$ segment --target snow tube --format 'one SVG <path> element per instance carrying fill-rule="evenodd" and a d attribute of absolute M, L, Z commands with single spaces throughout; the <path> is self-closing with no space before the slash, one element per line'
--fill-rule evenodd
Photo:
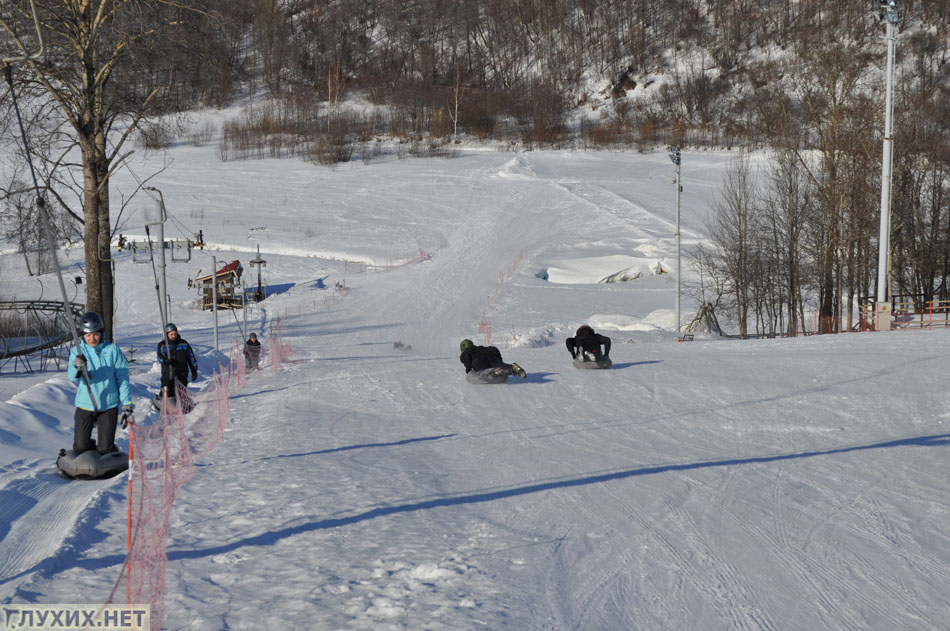
<path fill-rule="evenodd" d="M 79 454 L 72 450 L 61 450 L 56 462 L 59 469 L 67 476 L 73 478 L 107 478 L 112 477 L 128 469 L 129 463 L 128 455 L 122 451 L 102 454 L 95 450 L 86 451 Z"/>
<path fill-rule="evenodd" d="M 466 374 L 466 380 L 471 383 L 478 384 L 494 384 L 505 383 L 510 375 L 510 371 L 503 368 L 488 368 L 476 371 L 472 371 Z"/>
<path fill-rule="evenodd" d="M 573 360 L 574 367 L 580 369 L 606 369 L 612 367 L 612 360 L 608 357 L 602 357 L 597 360 L 593 360 L 585 361 L 582 356 L 579 356 Z"/>

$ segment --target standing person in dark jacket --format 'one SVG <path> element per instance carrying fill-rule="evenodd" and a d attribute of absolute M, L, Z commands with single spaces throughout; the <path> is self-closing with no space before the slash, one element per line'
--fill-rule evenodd
<path fill-rule="evenodd" d="M 196 359 L 192 349 L 188 342 L 178 334 L 178 330 L 175 324 L 169 322 L 165 327 L 165 339 L 157 344 L 158 359 L 162 367 L 162 390 L 167 392 L 168 397 L 175 398 L 175 381 L 179 381 L 184 387 L 189 383 L 188 375 L 190 371 L 191 381 L 196 380 L 198 368 Z"/>
<path fill-rule="evenodd" d="M 78 454 L 95 449 L 101 454 L 118 451 L 114 441 L 121 405 L 124 422 L 132 413 L 134 407 L 131 402 L 128 365 L 119 347 L 103 339 L 103 321 L 96 312 L 87 312 L 82 317 L 80 325 L 82 341 L 70 351 L 67 377 L 79 386 L 75 396 L 74 433 L 73 451 Z M 97 441 L 93 443 L 91 436 L 94 425 L 97 432 Z M 90 379 L 87 385 L 82 374 L 84 369 Z"/>
<path fill-rule="evenodd" d="M 574 359 L 578 359 L 578 354 L 582 356 L 582 361 L 593 361 L 597 362 L 609 357 L 611 342 L 610 338 L 596 333 L 589 325 L 583 325 L 578 328 L 574 337 L 567 338 L 566 343 L 567 348 Z M 603 352 L 601 352 L 601 346 L 603 346 Z"/>
<path fill-rule="evenodd" d="M 460 344 L 461 353 L 460 358 L 461 363 L 465 366 L 466 372 L 479 371 L 490 368 L 502 368 L 510 372 L 510 374 L 526 378 L 526 372 L 517 363 L 509 364 L 505 363 L 498 348 L 494 346 L 476 346 L 470 339 L 464 339 Z"/>
<path fill-rule="evenodd" d="M 257 334 L 252 332 L 244 345 L 243 354 L 246 360 L 246 370 L 257 370 L 259 367 L 259 363 L 261 351 L 261 345 L 257 338 Z"/>

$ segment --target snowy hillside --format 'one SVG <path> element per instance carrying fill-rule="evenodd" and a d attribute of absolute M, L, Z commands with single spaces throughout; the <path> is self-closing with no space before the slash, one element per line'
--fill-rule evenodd
<path fill-rule="evenodd" d="M 279 314 L 295 361 L 273 376 L 267 372 L 234 397 L 224 438 L 176 501 L 168 551 L 165 629 L 570 630 L 941 629 L 950 617 L 950 394 L 945 386 L 950 335 L 943 331 L 859 334 L 745 342 L 700 336 L 680 344 L 673 329 L 673 281 L 674 253 L 675 192 L 667 154 L 463 151 L 458 159 L 391 160 L 330 170 L 291 160 L 218 163 L 214 148 L 176 147 L 171 167 L 154 180 L 173 216 L 166 238 L 189 238 L 200 229 L 220 264 L 237 258 L 257 281 L 248 264 L 260 244 L 264 279 L 275 293 L 251 313 L 250 328 L 262 334 Z M 53 469 L 54 454 L 72 440 L 72 387 L 61 374 L 27 376 L 3 372 L 0 384 L 11 399 L 0 408 L 0 603 L 102 603 L 107 599 L 125 558 L 125 479 L 67 483 Z M 158 385 L 151 352 L 161 335 L 151 268 L 117 253 L 118 343 L 134 353 L 133 391 L 141 411 Z M 197 309 L 186 281 L 212 269 L 209 249 L 168 267 L 173 320 L 200 355 L 199 390 L 240 335 L 235 317 L 222 315 L 221 350 L 214 352 L 210 314 Z M 683 154 L 683 247 L 699 240 L 729 154 Z M 464 336 L 483 344 L 489 333 L 507 359 L 524 365 L 529 375 L 497 387 L 466 384 L 457 347 Z M 574 370 L 563 340 L 584 322 L 614 339 L 612 371 Z M 139 239 L 152 202 L 143 198 L 119 231 Z M 38 290 L 38 282 L 17 271 L 10 289 L 22 297 Z M 133 180 L 120 171 L 114 195 L 131 193 Z M 155 170 L 161 155 L 132 166 L 140 176 Z M 20 263 L 5 256 L 5 275 Z M 696 307 L 684 300 L 684 320 Z"/>

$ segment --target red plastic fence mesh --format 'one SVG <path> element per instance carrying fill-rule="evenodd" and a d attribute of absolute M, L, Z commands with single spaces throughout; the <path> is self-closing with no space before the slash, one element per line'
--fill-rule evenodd
<path fill-rule="evenodd" d="M 271 369 L 272 373 L 276 373 L 288 359 L 292 350 L 290 345 L 283 340 L 283 320 L 279 317 L 271 323 L 270 336 L 268 342 L 268 354 L 271 364 Z"/>
<path fill-rule="evenodd" d="M 235 340 L 235 348 L 232 354 L 232 360 L 229 364 L 228 371 L 231 379 L 234 385 L 237 389 L 243 388 L 247 382 L 247 375 L 246 362 L 239 360 L 235 361 L 233 357 L 242 358 L 244 350 L 244 342 L 240 340 Z M 261 359 L 263 359 L 263 346 L 262 344 L 261 355 Z"/>
<path fill-rule="evenodd" d="M 230 395 L 246 385 L 251 375 L 260 374 L 259 370 L 248 373 L 243 354 L 243 346 L 239 341 L 232 354 L 227 367 L 221 366 L 211 377 L 212 386 L 193 398 L 181 384 L 176 384 L 176 404 L 163 399 L 162 409 L 157 421 L 151 425 L 132 425 L 130 431 L 129 524 L 129 546 L 125 568 L 126 586 L 126 603 L 151 605 L 151 629 L 160 630 L 165 606 L 165 579 L 167 567 L 167 544 L 173 505 L 179 491 L 196 473 L 195 461 L 210 454 L 222 437 L 229 415 Z M 268 357 L 273 374 L 280 369 L 292 350 L 282 337 L 283 324 L 279 317 L 271 326 L 270 339 L 262 346 L 261 363 Z M 115 589 L 109 599 L 110 604 L 117 599 Z"/>
<path fill-rule="evenodd" d="M 212 386 L 195 399 L 178 383 L 175 404 L 166 399 L 162 401 L 162 410 L 156 422 L 150 425 L 134 425 L 130 434 L 131 465 L 129 490 L 130 516 L 130 537 L 126 570 L 126 597 L 128 603 L 151 605 L 151 628 L 160 629 L 164 611 L 167 558 L 166 550 L 174 502 L 178 492 L 195 474 L 195 459 L 208 455 L 220 440 L 228 418 L 229 404 L 226 371 L 216 371 L 212 377 Z"/>
<path fill-rule="evenodd" d="M 505 272 L 499 272 L 499 277 L 498 281 L 495 285 L 494 294 L 488 294 L 487 299 L 486 310 L 482 312 L 482 317 L 478 325 L 478 334 L 483 335 L 483 344 L 487 346 L 492 345 L 492 326 L 486 314 L 492 310 L 494 296 L 498 296 L 505 282 L 506 278 Z M 522 249 L 517 259 L 511 264 L 507 265 L 507 278 L 511 278 L 513 275 L 524 262 L 524 254 Z M 511 348 L 511 341 L 506 337 L 506 348 Z"/>

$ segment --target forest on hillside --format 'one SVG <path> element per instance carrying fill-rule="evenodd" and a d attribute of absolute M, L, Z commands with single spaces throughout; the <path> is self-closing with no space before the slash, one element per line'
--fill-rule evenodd
<path fill-rule="evenodd" d="M 688 151 L 711 148 L 768 150 L 772 158 L 760 173 L 740 159 L 726 181 L 710 229 L 712 242 L 694 254 L 705 280 L 697 294 L 734 316 L 743 334 L 799 331 L 806 302 L 820 305 L 825 331 L 859 327 L 858 306 L 874 292 L 877 261 L 885 54 L 883 3 L 853 0 L 145 0 L 129 1 L 5 0 L 0 7 L 0 43 L 5 55 L 32 48 L 35 6 L 46 46 L 40 60 L 15 66 L 11 77 L 28 106 L 26 115 L 48 195 L 55 199 L 65 236 L 83 234 L 89 260 L 107 260 L 111 232 L 108 175 L 132 144 L 159 149 L 182 135 L 197 143 L 216 139 L 222 161 L 268 156 L 300 156 L 328 166 L 358 157 L 369 161 L 394 142 L 402 155 L 452 156 L 460 140 L 490 143 L 504 149 L 567 148 L 650 151 L 673 143 Z M 893 292 L 920 307 L 950 297 L 950 1 L 901 0 L 895 97 L 895 143 L 892 246 Z M 249 104 L 221 129 L 184 129 L 173 114 L 201 106 L 222 107 L 243 101 Z M 5 214 L 29 226 L 31 214 L 23 167 L 0 184 Z M 108 267 L 100 264 L 91 295 L 110 301 Z M 81 148 L 81 164 L 69 164 L 64 146 Z M 12 116 L 4 115 L 5 133 L 12 134 Z M 1 104 L 10 113 L 9 92 Z"/>

